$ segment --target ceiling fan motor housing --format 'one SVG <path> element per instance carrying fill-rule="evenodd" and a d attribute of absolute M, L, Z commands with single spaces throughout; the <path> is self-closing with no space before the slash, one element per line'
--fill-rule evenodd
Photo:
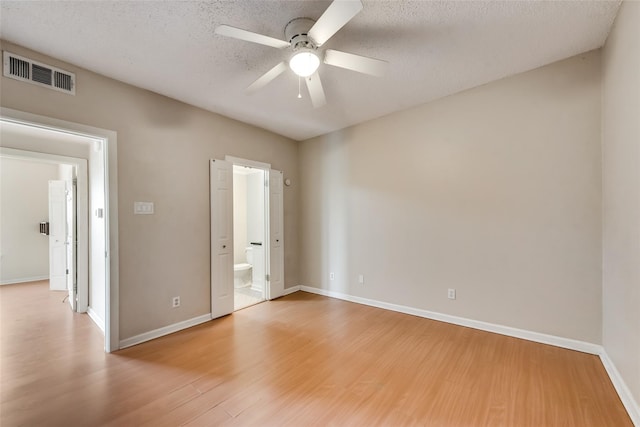
<path fill-rule="evenodd" d="M 290 21 L 285 27 L 285 39 L 289 41 L 294 51 L 302 48 L 315 50 L 317 48 L 313 41 L 308 36 L 308 32 L 316 22 L 309 18 L 297 18 Z"/>

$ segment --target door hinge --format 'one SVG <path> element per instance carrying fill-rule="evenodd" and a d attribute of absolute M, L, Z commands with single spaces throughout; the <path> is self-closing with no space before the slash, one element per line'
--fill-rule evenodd
<path fill-rule="evenodd" d="M 265 279 L 266 281 L 270 281 L 270 276 L 268 273 L 266 276 L 265 274 Z"/>
<path fill-rule="evenodd" d="M 73 186 L 77 186 L 78 181 L 77 178 L 73 178 L 73 181 L 72 179 Z"/>
<path fill-rule="evenodd" d="M 66 269 L 66 273 L 68 276 L 69 272 L 69 269 Z"/>

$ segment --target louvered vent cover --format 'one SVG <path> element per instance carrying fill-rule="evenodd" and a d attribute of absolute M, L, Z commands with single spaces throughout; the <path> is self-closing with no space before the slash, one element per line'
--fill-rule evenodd
<path fill-rule="evenodd" d="M 75 74 L 64 70 L 34 61 L 6 51 L 3 51 L 3 72 L 4 76 L 18 80 L 35 84 L 59 91 L 69 94 L 75 95 Z"/>

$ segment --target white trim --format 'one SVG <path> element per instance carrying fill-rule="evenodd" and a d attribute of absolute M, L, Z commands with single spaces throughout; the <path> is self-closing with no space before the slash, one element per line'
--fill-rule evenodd
<path fill-rule="evenodd" d="M 613 362 L 609 357 L 604 348 L 599 355 L 602 362 L 627 412 L 635 426 L 640 426 L 640 405 L 635 400 L 631 392 Z"/>
<path fill-rule="evenodd" d="M 271 164 L 267 163 L 260 162 L 226 155 L 224 160 L 231 163 L 235 165 L 247 166 L 248 167 L 260 169 L 267 171 L 271 169 Z"/>
<path fill-rule="evenodd" d="M 292 286 L 294 287 L 284 288 L 283 292 L 281 296 L 285 296 L 296 292 L 301 290 L 301 286 Z"/>
<path fill-rule="evenodd" d="M 207 314 L 183 321 L 147 332 L 123 340 L 119 343 L 121 349 L 142 343 L 154 339 L 176 332 L 207 322 L 211 320 L 211 313 L 207 313 Z"/>
<path fill-rule="evenodd" d="M 599 355 L 602 351 L 602 346 L 596 344 L 525 330 L 444 314 L 411 307 L 378 301 L 370 299 L 348 295 L 338 292 L 306 286 L 300 286 L 300 290 L 308 292 L 348 301 L 421 317 L 476 329 L 555 346 L 592 354 Z"/>
<path fill-rule="evenodd" d="M 36 276 L 34 277 L 30 277 L 13 279 L 9 279 L 1 281 L 0 280 L 0 285 L 8 285 L 24 283 L 31 282 L 40 281 L 49 279 L 49 276 Z"/>
<path fill-rule="evenodd" d="M 93 321 L 100 329 L 102 332 L 104 336 L 105 333 L 105 326 L 104 319 L 100 318 L 100 316 L 90 307 L 88 307 L 87 312 L 88 315 Z"/>

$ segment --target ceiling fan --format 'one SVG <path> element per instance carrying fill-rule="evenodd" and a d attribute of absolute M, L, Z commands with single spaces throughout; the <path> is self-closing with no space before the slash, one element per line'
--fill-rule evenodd
<path fill-rule="evenodd" d="M 286 25 L 284 30 L 286 41 L 226 25 L 220 25 L 215 30 L 216 34 L 264 45 L 280 49 L 290 48 L 292 52 L 288 62 L 282 61 L 264 74 L 247 87 L 246 92 L 250 94 L 262 88 L 281 74 L 287 70 L 287 64 L 296 75 L 305 80 L 313 106 L 318 108 L 326 104 L 326 99 L 318 71 L 321 59 L 326 64 L 374 76 L 381 76 L 385 73 L 388 66 L 388 62 L 381 60 L 330 49 L 321 50 L 322 45 L 363 9 L 362 1 L 358 0 L 334 0 L 317 21 L 307 18 L 297 18 L 292 20 Z M 302 97 L 299 91 L 298 98 Z"/>

